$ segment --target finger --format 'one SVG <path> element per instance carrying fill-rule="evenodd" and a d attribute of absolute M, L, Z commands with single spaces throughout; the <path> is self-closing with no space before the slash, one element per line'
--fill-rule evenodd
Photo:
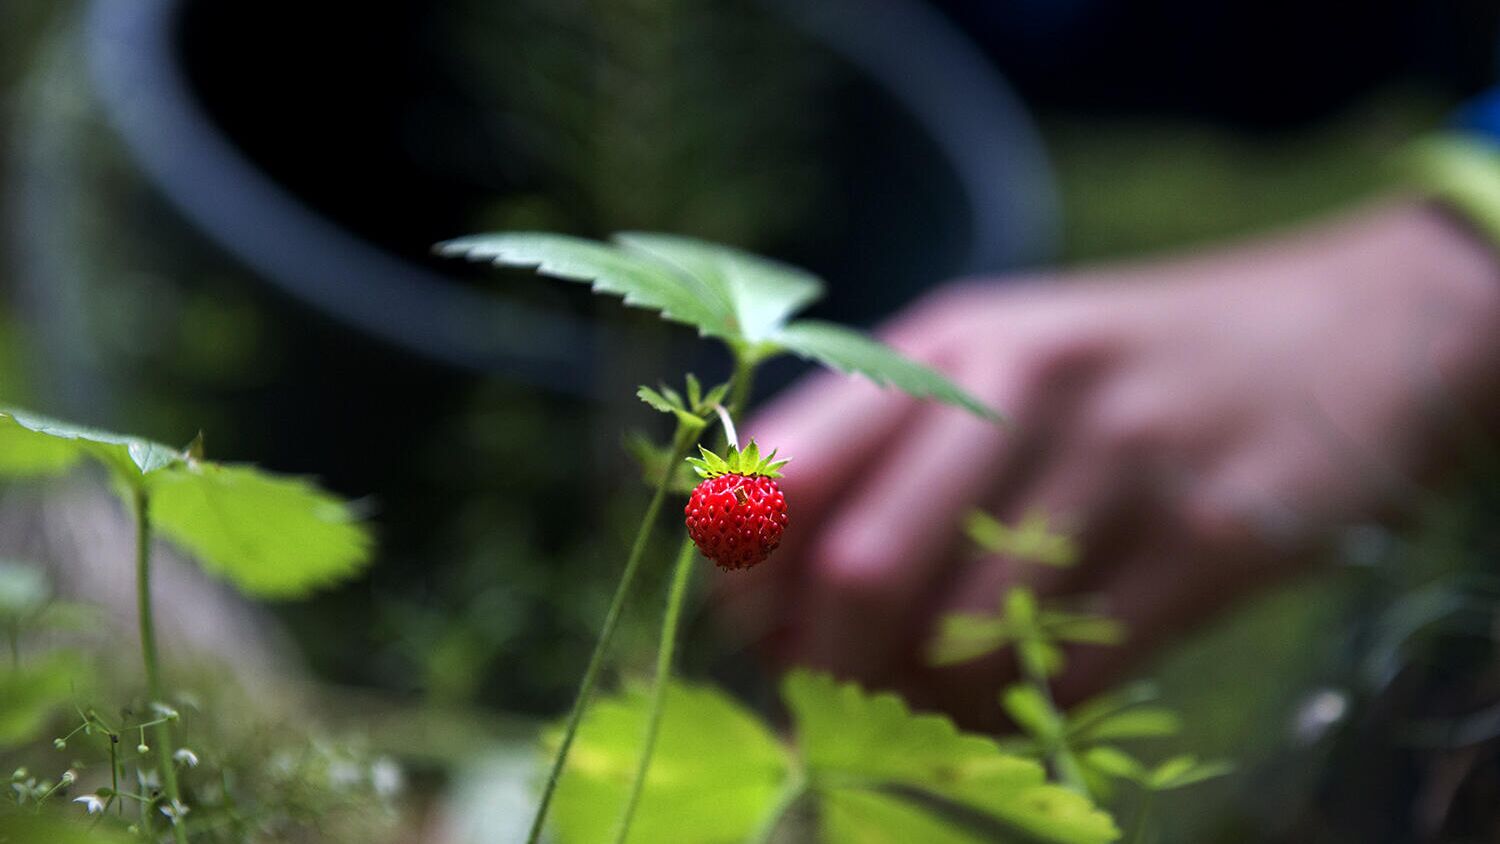
<path fill-rule="evenodd" d="M 801 653 L 808 662 L 847 675 L 868 675 L 906 632 L 914 612 L 929 597 L 931 583 L 942 571 L 957 540 L 961 516 L 992 488 L 1012 433 L 949 407 L 927 406 L 892 447 L 873 461 L 861 485 L 844 498 L 810 548 L 806 601 L 801 613 Z"/>

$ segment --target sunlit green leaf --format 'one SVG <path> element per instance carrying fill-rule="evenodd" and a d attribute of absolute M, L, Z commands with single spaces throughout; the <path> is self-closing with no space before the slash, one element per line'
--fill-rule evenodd
<path fill-rule="evenodd" d="M 474 235 L 447 241 L 434 248 L 441 254 L 506 266 L 533 268 L 541 275 L 588 284 L 597 292 L 621 296 L 625 305 L 657 311 L 666 319 L 695 326 L 704 334 L 731 339 L 739 338 L 732 301 L 725 294 L 673 265 L 639 252 L 631 252 L 615 246 L 569 236 L 544 233 L 517 232 Z"/>
<path fill-rule="evenodd" d="M 817 278 L 800 269 L 724 246 L 672 235 L 630 232 L 616 235 L 614 240 L 626 248 L 672 264 L 715 290 L 720 297 L 730 301 L 740 335 L 752 344 L 768 339 L 793 315 L 821 296 L 823 285 Z"/>
<path fill-rule="evenodd" d="M 251 595 L 282 598 L 295 597 L 354 576 L 369 560 L 373 542 L 365 526 L 356 519 L 346 503 L 305 479 L 269 474 L 249 467 L 204 463 L 180 470 L 153 474 L 150 490 L 153 521 L 160 533 L 191 552 L 210 571 L 221 575 Z"/>
<path fill-rule="evenodd" d="M 181 461 L 181 451 L 162 444 L 72 424 L 23 411 L 0 409 L 0 475 L 27 476 L 54 474 L 67 470 L 84 457 L 92 457 L 102 462 L 123 482 L 135 484 L 141 476 Z"/>
<path fill-rule="evenodd" d="M 976 844 L 985 844 L 993 839 L 965 828 L 935 814 L 930 808 L 919 806 L 901 797 L 865 789 L 849 788 L 832 788 L 821 793 L 818 812 L 821 840 L 827 844 Z"/>
<path fill-rule="evenodd" d="M 985 419 L 996 420 L 1000 418 L 996 412 L 934 370 L 908 359 L 889 347 L 860 332 L 832 323 L 812 320 L 801 320 L 785 326 L 771 339 L 791 353 L 843 372 L 862 375 L 880 386 L 893 386 L 917 398 L 931 398 L 961 407 Z"/>
<path fill-rule="evenodd" d="M 1110 817 L 1081 795 L 1046 782 L 1044 768 L 1035 761 L 1002 753 L 992 738 L 960 732 L 946 716 L 914 713 L 894 694 L 868 694 L 852 684 L 842 684 L 825 675 L 795 670 L 783 680 L 783 695 L 796 721 L 799 750 L 814 786 L 851 781 L 874 782 L 911 787 L 982 813 L 996 822 L 1044 841 L 1085 843 L 1113 841 L 1119 835 Z"/>
<path fill-rule="evenodd" d="M 651 844 L 658 842 L 741 842 L 755 829 L 777 799 L 790 762 L 784 749 L 751 713 L 714 688 L 673 682 L 667 687 L 659 737 L 643 794 L 630 831 L 630 841 Z M 585 717 L 554 799 L 553 823 L 558 842 L 588 844 L 612 840 L 634 774 L 646 723 L 649 698 L 644 689 L 633 689 L 622 695 L 597 701 Z M 555 743 L 561 733 L 554 731 L 548 743 Z"/>
<path fill-rule="evenodd" d="M 1128 779 L 1139 779 L 1144 775 L 1145 769 L 1139 761 L 1121 749 L 1106 744 L 1085 750 L 1079 757 L 1080 762 L 1087 767 L 1112 777 Z"/>

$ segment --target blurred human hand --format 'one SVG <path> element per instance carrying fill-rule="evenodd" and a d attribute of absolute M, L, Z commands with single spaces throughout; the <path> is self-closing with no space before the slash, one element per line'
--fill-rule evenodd
<path fill-rule="evenodd" d="M 1335 526 L 1387 514 L 1410 485 L 1437 470 L 1453 450 L 1432 400 L 1441 395 L 1474 408 L 1493 399 L 1500 369 L 1500 266 L 1486 246 L 1436 208 L 1412 201 L 1365 211 L 1323 226 L 1186 259 L 1072 272 L 1057 277 L 957 283 L 941 289 L 883 328 L 885 341 L 942 370 L 1013 420 L 1007 427 L 830 374 L 813 375 L 745 425 L 761 444 L 793 459 L 783 482 L 792 522 L 779 554 L 746 575 L 722 578 L 722 610 L 745 638 L 759 643 L 778 663 L 812 666 L 906 693 L 917 703 L 949 709 L 977 726 L 990 723 L 1009 657 L 932 670 L 920 658 L 937 618 L 950 611 L 992 611 L 1004 586 L 1024 579 L 1045 595 L 1089 591 L 1130 631 L 1125 648 L 1083 648 L 1074 653 L 1059 690 L 1064 699 L 1096 691 L 1157 645 L 1243 596 L 1300 570 Z M 997 557 L 964 563 L 961 518 L 976 506 L 1010 522 L 1041 510 L 1078 540 L 1082 562 L 1070 570 L 1039 569 Z"/>

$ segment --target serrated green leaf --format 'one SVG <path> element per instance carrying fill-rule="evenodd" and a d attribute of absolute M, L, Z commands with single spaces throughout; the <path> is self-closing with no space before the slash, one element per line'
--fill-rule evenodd
<path fill-rule="evenodd" d="M 727 396 L 730 386 L 729 382 L 725 382 L 711 389 L 703 400 L 702 405 L 705 409 L 722 404 L 724 399 Z"/>
<path fill-rule="evenodd" d="M 614 240 L 628 250 L 674 265 L 716 291 L 718 295 L 729 302 L 741 337 L 753 344 L 769 339 L 794 314 L 822 295 L 823 285 L 816 277 L 800 269 L 728 247 L 678 236 L 652 233 L 628 232 L 615 235 Z"/>
<path fill-rule="evenodd" d="M 119 481 L 133 485 L 139 484 L 141 476 L 182 462 L 182 451 L 159 443 L 76 425 L 20 410 L 0 410 L 0 474 L 25 477 L 60 473 L 69 469 L 84 457 L 91 457 L 103 463 Z"/>
<path fill-rule="evenodd" d="M 642 401 L 658 411 L 664 413 L 674 413 L 677 409 L 663 396 L 654 389 L 644 386 L 640 386 L 636 394 Z"/>
<path fill-rule="evenodd" d="M 89 675 L 83 661 L 77 654 L 66 651 L 56 651 L 36 660 L 0 669 L 0 748 L 36 740 L 58 708 L 70 700 L 80 684 L 87 682 Z"/>
<path fill-rule="evenodd" d="M 828 844 L 978 844 L 985 844 L 993 839 L 960 826 L 934 813 L 930 808 L 919 806 L 898 796 L 866 789 L 846 788 L 833 788 L 820 793 L 818 817 L 821 842 Z"/>
<path fill-rule="evenodd" d="M 1054 712 L 1051 705 L 1038 688 L 1027 684 L 1017 684 L 1006 689 L 1001 696 L 1001 704 L 1005 711 L 1021 729 L 1044 743 L 1050 743 L 1060 736 L 1063 730 L 1063 725 Z"/>
<path fill-rule="evenodd" d="M 271 474 L 250 467 L 205 463 L 153 475 L 150 486 L 152 518 L 159 532 L 196 556 L 205 568 L 220 575 L 250 595 L 289 599 L 346 579 L 358 573 L 370 559 L 373 542 L 365 526 L 357 520 L 346 503 L 305 479 Z"/>
<path fill-rule="evenodd" d="M 732 303 L 722 292 L 682 271 L 679 267 L 639 252 L 571 236 L 532 232 L 518 232 L 475 235 L 442 242 L 434 248 L 440 254 L 506 266 L 532 268 L 539 274 L 570 281 L 589 284 L 596 292 L 620 296 L 626 305 L 660 312 L 663 318 L 697 327 L 702 334 L 737 340 L 740 336 Z"/>
<path fill-rule="evenodd" d="M 1079 742 L 1095 742 L 1175 736 L 1181 729 L 1181 719 L 1175 712 L 1161 707 L 1141 706 L 1121 711 L 1098 718 L 1073 732 L 1074 739 Z"/>
<path fill-rule="evenodd" d="M 783 696 L 797 724 L 799 749 L 813 786 L 854 780 L 912 787 L 983 813 L 998 822 L 1045 841 L 1091 844 L 1113 841 L 1119 835 L 1111 819 L 1085 797 L 1047 783 L 1039 762 L 1002 753 L 992 738 L 960 732 L 946 716 L 914 713 L 894 694 L 867 694 L 853 684 L 840 684 L 828 676 L 799 670 L 789 673 L 783 682 Z"/>
<path fill-rule="evenodd" d="M 941 620 L 938 634 L 929 647 L 928 658 L 931 664 L 941 666 L 966 662 L 994 652 L 1011 641 L 1010 629 L 1003 619 L 964 613 L 955 613 L 944 616 Z"/>
<path fill-rule="evenodd" d="M 630 830 L 630 842 L 741 842 L 755 830 L 776 800 L 790 767 L 786 751 L 755 717 L 724 694 L 710 687 L 673 682 L 666 689 L 659 736 L 644 790 Z M 586 844 L 612 840 L 635 771 L 646 724 L 649 696 L 645 689 L 634 689 L 596 702 L 585 716 L 554 798 L 553 826 L 558 842 Z M 548 742 L 555 745 L 561 730 L 553 729 Z"/>
<path fill-rule="evenodd" d="M 1001 418 L 996 412 L 934 370 L 908 359 L 889 347 L 859 332 L 833 323 L 801 319 L 782 328 L 771 339 L 791 353 L 843 372 L 862 375 L 880 386 L 893 386 L 917 398 L 931 398 L 961 407 L 984 419 L 997 421 Z"/>

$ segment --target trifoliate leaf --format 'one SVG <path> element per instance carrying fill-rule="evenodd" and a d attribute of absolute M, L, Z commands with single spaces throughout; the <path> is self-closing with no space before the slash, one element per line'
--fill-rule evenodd
<path fill-rule="evenodd" d="M 731 303 L 739 335 L 752 344 L 769 339 L 794 314 L 822 295 L 824 285 L 814 276 L 797 268 L 724 246 L 672 235 L 629 232 L 615 235 L 614 240 L 629 251 L 646 255 L 673 265 L 715 290 L 718 295 Z"/>
<path fill-rule="evenodd" d="M 664 319 L 696 326 L 702 334 L 737 340 L 741 338 L 732 301 L 716 288 L 692 276 L 679 267 L 645 254 L 585 239 L 556 234 L 519 232 L 475 235 L 439 243 L 434 249 L 440 254 L 506 266 L 533 268 L 540 274 L 565 280 L 590 284 L 594 291 L 623 297 L 624 305 L 658 311 Z"/>
<path fill-rule="evenodd" d="M 657 842 L 741 842 L 750 836 L 772 807 L 789 772 L 788 753 L 756 718 L 724 694 L 710 687 L 673 682 L 666 688 L 659 736 L 643 793 L 631 827 L 629 841 L 650 844 Z M 612 840 L 636 769 L 647 718 L 649 695 L 644 689 L 633 689 L 622 695 L 597 701 L 584 718 L 554 798 L 553 827 L 560 844 L 590 844 Z M 555 744 L 561 733 L 554 729 L 549 742 Z"/>
<path fill-rule="evenodd" d="M 820 793 L 819 812 L 820 841 L 833 844 L 985 844 L 992 839 L 937 815 L 930 807 L 921 806 L 899 796 L 866 789 L 850 788 L 831 788 Z"/>
<path fill-rule="evenodd" d="M 991 738 L 963 733 L 945 716 L 914 713 L 894 694 L 867 694 L 853 684 L 840 684 L 828 676 L 795 670 L 783 680 L 783 695 L 797 725 L 798 744 L 809 778 L 816 789 L 823 782 L 836 784 L 853 780 L 910 787 L 980 812 L 996 822 L 1043 841 L 1095 844 L 1114 840 L 1119 835 L 1110 817 L 1081 795 L 1047 782 L 1043 768 L 1035 761 L 1004 754 Z"/>
<path fill-rule="evenodd" d="M 677 409 L 666 398 L 655 390 L 645 386 L 640 386 L 637 391 L 637 397 L 656 410 L 663 413 L 674 413 Z"/>
<path fill-rule="evenodd" d="M 152 518 L 160 533 L 195 555 L 207 570 L 223 576 L 247 594 L 278 598 L 296 597 L 354 576 L 368 562 L 374 542 L 345 502 L 304 479 L 267 473 L 250 467 L 204 463 L 153 475 L 150 488 Z"/>
<path fill-rule="evenodd" d="M 915 397 L 931 398 L 961 407 L 984 419 L 1000 420 L 996 412 L 934 370 L 908 359 L 889 347 L 857 331 L 828 322 L 801 319 L 786 326 L 770 339 L 793 354 L 843 372 L 862 375 L 880 386 L 893 386 Z"/>

